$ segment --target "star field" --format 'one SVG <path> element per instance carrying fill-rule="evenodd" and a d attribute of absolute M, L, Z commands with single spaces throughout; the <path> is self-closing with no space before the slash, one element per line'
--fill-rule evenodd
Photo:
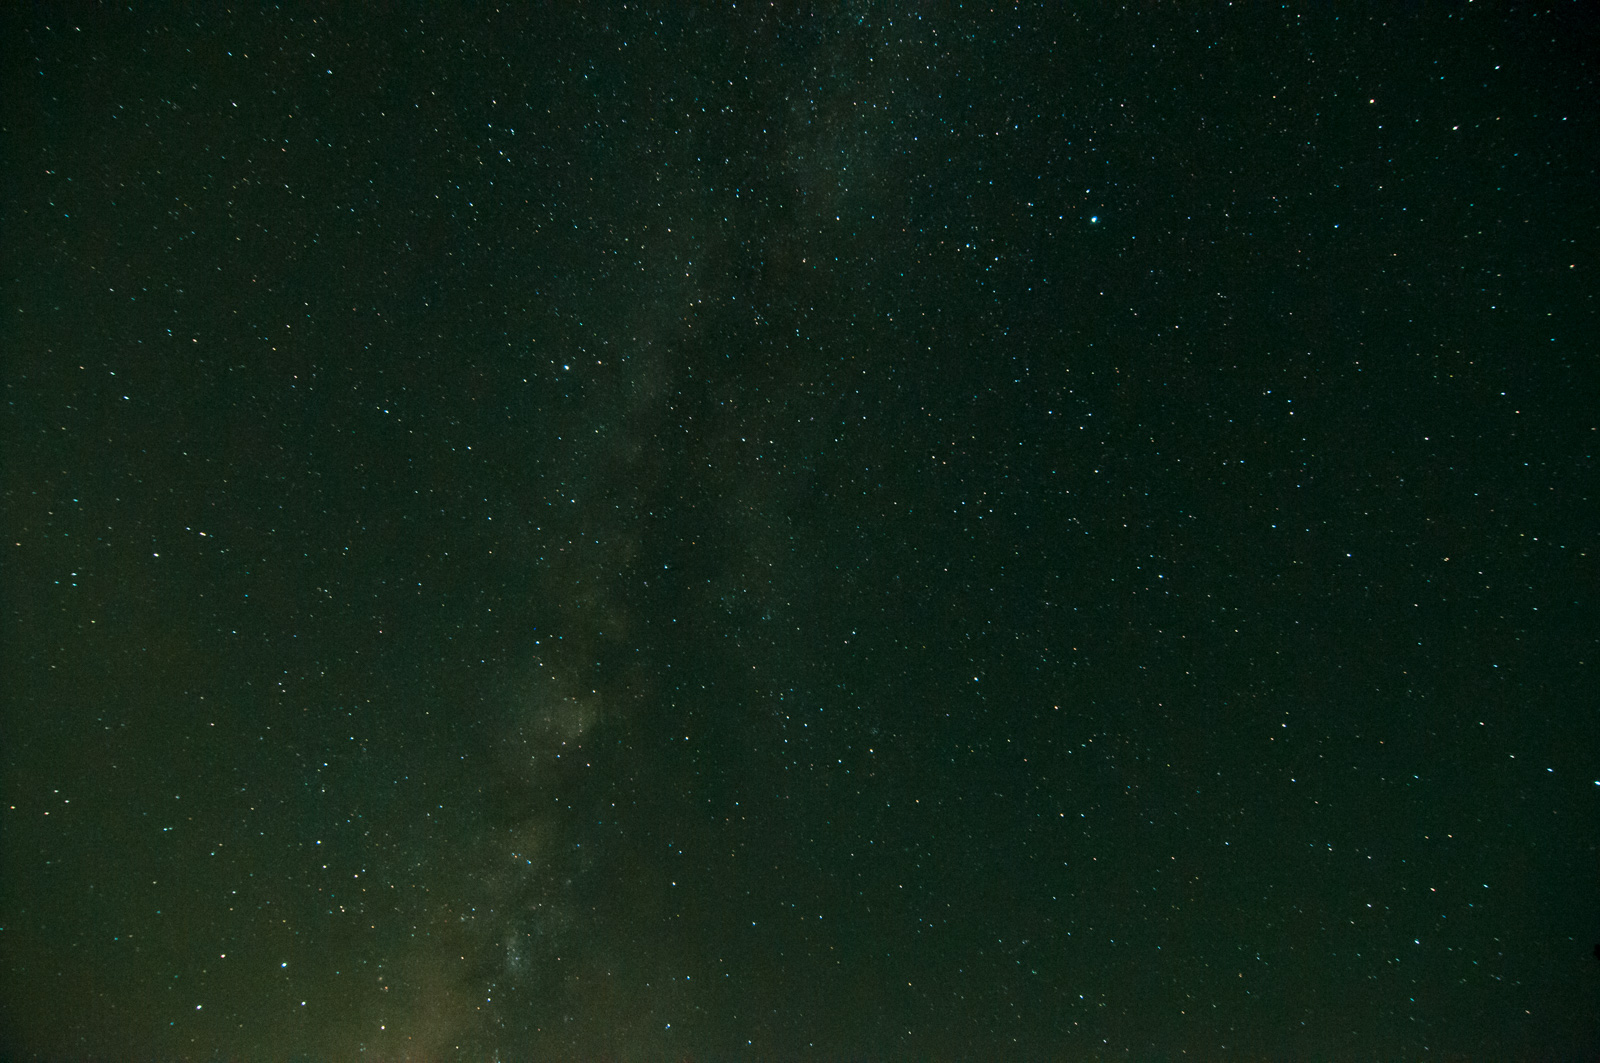
<path fill-rule="evenodd" d="M 628 5 L 540 10 L 12 10 L 4 28 L 4 660 L 0 892 L 0 1054 L 17 1059 L 1586 1059 L 1600 1046 L 1599 731 L 1593 693 L 1596 21 L 1580 7 L 1267 11 Z"/>

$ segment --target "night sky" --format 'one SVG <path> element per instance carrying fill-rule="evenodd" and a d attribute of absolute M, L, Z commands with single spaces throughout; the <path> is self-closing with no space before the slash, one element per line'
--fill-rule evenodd
<path fill-rule="evenodd" d="M 1025 9 L 739 6 L 447 10 L 55 9 L 9 5 L 0 32 L 4 398 L 0 1056 L 36 1060 L 637 1059 L 1595 1059 L 1600 1039 L 1600 717 L 1594 692 L 1600 99 L 1600 21 L 1588 5 Z"/>

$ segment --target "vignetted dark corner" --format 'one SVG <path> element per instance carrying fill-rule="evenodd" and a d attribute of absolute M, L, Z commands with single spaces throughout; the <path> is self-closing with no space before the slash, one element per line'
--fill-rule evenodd
<path fill-rule="evenodd" d="M 1600 732 L 1594 694 L 1597 18 L 1585 5 L 1330 8 L 743 4 L 486 7 L 8 7 L 3 20 L 3 733 L 0 743 L 0 1055 L 16 1060 L 1041 1059 L 1592 1059 L 1599 1050 Z"/>

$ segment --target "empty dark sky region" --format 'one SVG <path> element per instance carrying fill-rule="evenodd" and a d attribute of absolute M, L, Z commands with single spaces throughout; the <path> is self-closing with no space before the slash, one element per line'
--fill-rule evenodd
<path fill-rule="evenodd" d="M 758 5 L 306 10 L 10 7 L 0 28 L 4 400 L 0 781 L 0 1056 L 18 1060 L 1049 1059 L 1592 1060 L 1600 1050 L 1600 726 L 1595 699 L 1597 18 L 1585 4 L 1231 7 Z"/>

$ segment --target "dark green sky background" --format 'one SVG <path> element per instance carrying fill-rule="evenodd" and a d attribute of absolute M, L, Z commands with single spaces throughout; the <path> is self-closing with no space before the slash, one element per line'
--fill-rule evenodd
<path fill-rule="evenodd" d="M 1592 1059 L 1600 1048 L 1600 728 L 1594 695 L 1597 20 L 1585 5 L 1243 9 L 867 8 L 812 13 L 740 6 L 386 13 L 8 8 L 3 47 L 4 701 L 0 839 L 0 1048 L 7 1059 Z"/>

